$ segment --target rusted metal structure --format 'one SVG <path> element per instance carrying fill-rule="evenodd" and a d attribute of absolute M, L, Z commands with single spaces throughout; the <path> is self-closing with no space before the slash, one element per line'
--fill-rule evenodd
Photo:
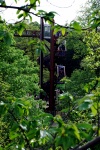
<path fill-rule="evenodd" d="M 60 31 L 59 34 L 54 35 L 52 30 L 51 29 L 50 25 L 46 24 L 45 25 L 42 16 L 40 19 L 40 31 L 25 30 L 21 36 L 19 36 L 19 35 L 15 33 L 15 36 L 22 37 L 27 37 L 40 38 L 41 41 L 45 40 L 44 39 L 48 41 L 49 43 L 50 41 L 50 56 L 43 57 L 43 52 L 41 51 L 39 60 L 40 66 L 40 84 L 41 88 L 45 90 L 49 90 L 49 94 L 48 92 L 49 98 L 49 105 L 48 112 L 53 113 L 51 114 L 55 115 L 55 97 L 54 99 L 55 93 L 55 89 L 54 85 L 56 81 L 57 83 L 57 75 L 55 80 L 55 57 L 58 57 L 58 59 L 65 56 L 65 47 L 64 49 L 63 45 L 56 45 L 57 38 L 62 35 Z M 47 63 L 49 63 L 49 67 L 50 75 L 50 79 L 47 83 L 46 87 L 43 88 L 43 66 L 45 62 L 45 58 L 47 59 Z M 42 94 L 41 92 L 40 97 L 42 100 Z M 64 69 L 64 76 L 65 74 L 65 67 Z M 59 71 L 59 75 L 60 77 L 60 73 Z"/>

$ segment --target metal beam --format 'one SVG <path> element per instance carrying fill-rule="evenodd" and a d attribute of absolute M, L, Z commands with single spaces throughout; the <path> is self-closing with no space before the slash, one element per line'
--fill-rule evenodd
<path fill-rule="evenodd" d="M 40 38 L 40 31 L 36 31 L 35 29 L 35 31 L 31 30 L 23 30 L 25 31 L 21 34 L 23 35 L 20 35 L 17 33 L 14 34 L 14 36 L 21 37 L 35 37 Z"/>
<path fill-rule="evenodd" d="M 43 88 L 43 53 L 41 49 L 40 56 L 40 87 Z M 41 31 L 40 29 L 41 33 L 40 31 L 40 38 L 42 42 L 44 38 L 44 27 L 43 18 L 41 16 L 40 21 L 40 25 Z M 40 94 L 40 98 L 42 99 L 42 94 Z"/>
<path fill-rule="evenodd" d="M 50 114 L 51 112 L 54 116 L 55 114 L 55 105 L 54 92 L 55 88 L 54 90 L 54 72 L 55 66 L 54 57 L 55 53 L 54 46 L 54 39 L 53 30 L 51 30 L 51 41 L 50 54 L 50 89 L 49 102 L 49 108 Z"/>

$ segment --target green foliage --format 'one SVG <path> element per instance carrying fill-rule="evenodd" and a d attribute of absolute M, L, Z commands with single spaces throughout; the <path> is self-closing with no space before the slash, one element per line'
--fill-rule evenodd
<path fill-rule="evenodd" d="M 0 92 L 0 126 L 1 124 L 0 133 L 0 149 L 10 150 L 17 149 L 21 150 L 24 149 L 30 149 L 56 150 L 60 149 L 64 150 L 68 150 L 74 148 L 83 141 L 88 141 L 92 139 L 96 136 L 100 135 L 99 117 L 100 111 L 100 71 L 99 54 L 100 50 L 99 37 L 99 33 L 91 32 L 82 33 L 70 30 L 71 31 L 66 39 L 68 44 L 67 45 L 69 50 L 73 49 L 76 53 L 76 57 L 83 57 L 80 70 L 75 70 L 72 74 L 70 78 L 64 79 L 65 83 L 61 88 L 65 91 L 58 98 L 58 110 L 62 113 L 62 117 L 58 115 L 54 117 L 44 111 L 47 106 L 45 102 L 41 100 L 35 100 L 39 94 L 40 91 L 38 81 L 39 83 L 37 62 L 31 62 L 28 56 L 25 55 L 24 51 L 14 47 L 14 43 L 13 36 L 11 32 L 11 26 L 8 26 L 2 23 L 0 26 Z M 17 10 L 18 18 L 25 18 L 29 17 L 31 20 L 31 17 L 29 13 L 30 9 L 36 10 L 36 2 L 40 3 L 40 0 L 25 0 L 25 2 L 29 2 L 30 6 L 26 5 L 21 8 L 25 10 Z M 99 12 L 97 8 L 90 16 L 89 24 L 93 28 L 99 27 Z M 36 15 L 42 15 L 46 21 L 52 22 L 56 12 L 50 12 L 48 13 L 42 10 L 40 10 Z M 42 49 L 45 53 L 45 42 L 36 39 L 29 44 L 34 44 L 34 48 Z M 18 32 L 21 35 L 24 30 L 26 26 L 22 21 L 19 25 L 14 27 L 13 30 Z M 74 21 L 71 25 L 71 30 L 72 28 L 78 31 L 81 31 L 81 27 L 78 22 Z M 62 36 L 68 31 L 63 27 L 59 30 L 62 31 Z M 57 26 L 52 28 L 54 28 L 54 32 L 58 31 L 60 27 Z M 0 5 L 6 5 L 4 1 L 0 1 Z M 85 37 L 83 41 L 84 35 Z"/>
<path fill-rule="evenodd" d="M 79 22 L 73 21 L 75 22 L 71 22 L 71 28 L 72 26 L 75 30 L 80 31 L 81 31 L 81 24 L 80 26 Z"/>
<path fill-rule="evenodd" d="M 16 42 L 15 45 L 16 47 L 22 49 L 25 55 L 28 55 L 31 60 L 33 61 L 37 60 L 38 56 L 39 57 L 41 50 L 44 54 L 45 56 L 48 52 L 48 51 L 47 47 L 51 47 L 50 46 L 49 42 L 48 42 L 45 40 L 41 42 L 41 41 L 40 39 L 35 37 L 36 38 L 28 37 L 22 37 L 18 38 L 20 37 L 15 37 Z M 30 30 L 34 32 L 36 31 L 40 32 L 40 26 L 38 22 L 34 22 L 29 24 L 24 23 L 24 28 L 23 26 L 22 32 L 25 30 L 29 30 L 30 32 Z M 19 34 L 20 30 L 19 31 L 20 27 L 20 23 L 18 26 L 18 23 L 16 27 L 16 25 L 13 27 L 18 34 Z"/>
<path fill-rule="evenodd" d="M 85 35 L 84 32 L 80 32 L 74 31 L 73 32 L 69 32 L 67 36 L 66 37 L 66 44 L 67 50 L 73 51 L 72 50 L 74 51 L 74 54 L 73 59 L 78 58 L 83 58 L 87 53 L 87 46 L 84 40 Z"/>
<path fill-rule="evenodd" d="M 22 23 L 16 24 L 17 25 L 13 26 L 14 30 L 14 32 L 20 35 L 21 36 L 27 25 L 26 26 L 25 22 L 20 22 Z"/>
<path fill-rule="evenodd" d="M 12 47 L 9 48 L 9 49 L 5 47 L 5 49 L 1 52 L 0 57 L 1 55 L 0 66 L 0 72 L 2 72 L 2 77 L 4 81 L 9 83 L 10 85 L 10 89 L 9 89 L 12 95 L 14 95 L 18 97 L 25 95 L 29 93 L 31 94 L 35 92 L 36 90 L 38 93 L 38 77 L 36 73 L 38 72 L 38 68 L 34 66 L 36 65 L 32 63 L 27 56 L 23 56 L 23 51 L 16 49 Z"/>
<path fill-rule="evenodd" d="M 86 43 L 88 47 L 87 52 L 88 50 L 87 56 L 83 59 L 82 64 L 82 66 L 86 68 L 88 70 L 95 70 L 97 76 L 99 76 L 100 74 L 100 70 L 99 72 L 100 66 L 99 68 L 100 64 L 100 60 L 99 62 L 100 58 L 100 42 L 99 44 L 100 38 L 100 34 L 98 31 L 97 34 L 94 30 L 93 32 L 88 33 L 86 37 L 85 36 L 85 41 L 88 41 Z"/>
<path fill-rule="evenodd" d="M 57 122 L 58 126 L 57 133 L 55 141 L 56 147 L 63 147 L 64 150 L 66 149 L 70 149 L 68 148 L 75 146 L 75 142 L 76 143 L 81 140 L 80 139 L 79 131 L 75 124 L 70 124 L 72 123 L 68 124 L 65 124 L 60 116 L 57 116 L 53 119 Z"/>
<path fill-rule="evenodd" d="M 0 24 L 0 45 L 2 43 L 4 45 L 4 44 L 8 46 L 12 44 L 12 34 L 9 34 L 9 28 L 7 28 L 5 26 L 4 27 L 2 23 Z M 3 42 L 3 43 L 2 42 Z"/>
<path fill-rule="evenodd" d="M 54 30 L 54 34 L 55 34 L 60 31 L 61 31 L 61 32 L 64 37 L 65 33 L 66 35 L 67 29 L 63 27 L 60 27 L 59 25 L 55 25 L 51 28 Z"/>
<path fill-rule="evenodd" d="M 2 37 L 3 35 L 1 34 L 1 40 L 4 41 L 0 46 L 1 51 L 0 52 L 0 74 L 2 78 L 3 81 L 8 83 L 9 85 L 9 90 L 10 94 L 19 97 L 23 97 L 25 95 L 29 94 L 33 95 L 33 93 L 37 95 L 38 93 L 39 95 L 39 88 L 38 83 L 39 79 L 38 74 L 37 76 L 38 70 L 37 63 L 35 62 L 33 63 L 30 61 L 28 56 L 22 56 L 24 55 L 24 51 L 17 49 L 9 45 L 13 44 L 12 35 L 13 34 L 9 34 L 9 30 L 6 27 L 6 26 L 1 25 L 1 30 L 3 34 L 4 31 L 4 37 Z M 7 35 L 9 36 L 6 36 Z"/>
<path fill-rule="evenodd" d="M 56 13 L 57 15 L 57 13 L 53 11 L 47 12 L 43 10 L 38 10 L 37 16 L 38 15 L 44 18 L 44 20 L 48 22 L 53 25 L 53 20 Z"/>
<path fill-rule="evenodd" d="M 94 29 L 100 26 L 100 14 L 99 7 L 100 9 L 100 4 L 98 0 L 88 0 L 85 5 L 85 6 L 81 8 L 79 16 L 78 15 L 78 20 L 83 27 L 92 27 L 90 28 Z"/>
<path fill-rule="evenodd" d="M 36 147 L 37 144 L 35 143 L 39 142 L 40 144 L 40 141 L 41 140 L 46 136 L 43 136 L 41 137 L 42 132 L 46 132 L 46 127 L 48 124 L 47 120 L 51 120 L 53 118 L 48 114 L 46 114 L 42 112 L 42 109 L 44 108 L 40 107 L 46 105 L 41 102 L 43 101 L 35 101 L 33 96 L 29 98 L 29 97 L 17 99 L 12 97 L 11 97 L 5 101 L 6 102 L 2 104 L 2 107 L 0 107 L 0 113 L 3 117 L 1 121 L 2 121 L 2 129 L 3 127 L 2 131 L 6 129 L 8 138 L 6 137 L 7 136 L 2 134 L 2 139 L 0 143 L 0 145 L 4 147 L 6 149 L 15 149 L 16 146 L 20 148 L 18 149 L 26 148 L 24 147 L 28 148 L 34 145 Z M 9 129 L 5 128 L 5 126 L 3 126 L 3 124 L 5 125 L 6 122 L 6 126 L 9 126 Z M 3 107 L 5 111 L 2 111 Z M 46 124 L 45 125 L 45 126 L 42 125 Z M 44 118 L 45 116 L 45 120 Z M 7 138 L 7 140 L 5 139 Z M 39 137 L 40 139 L 39 141 Z M 39 144 L 37 145 L 39 146 Z M 49 136 L 49 133 L 48 134 Z"/>
<path fill-rule="evenodd" d="M 99 119 L 100 107 L 100 100 L 99 102 L 100 96 L 100 68 L 99 59 L 100 61 L 99 55 L 100 49 L 100 45 L 99 40 L 100 34 L 99 32 L 91 31 L 92 32 L 88 32 L 84 33 L 84 37 L 83 41 L 86 49 L 83 49 L 83 52 L 82 51 L 81 54 L 83 53 L 83 57 L 81 64 L 81 68 L 78 70 L 74 70 L 72 74 L 71 73 L 71 77 L 63 79 L 64 84 L 59 86 L 60 85 L 56 86 L 61 89 L 63 89 L 64 93 L 60 94 L 57 101 L 57 110 L 59 110 L 64 120 L 67 124 L 74 123 L 75 123 L 79 131 L 81 139 L 87 141 L 93 138 L 95 134 L 100 135 Z M 76 56 L 77 58 L 77 53 L 79 56 L 80 52 L 81 51 L 77 51 Z M 69 46 L 73 46 L 69 42 Z M 72 41 L 75 42 L 75 40 Z"/>
<path fill-rule="evenodd" d="M 66 90 L 70 92 L 73 96 L 77 97 L 81 97 L 85 95 L 85 91 L 86 92 L 84 88 L 85 84 L 87 84 L 92 81 L 95 76 L 95 73 L 94 72 L 90 72 L 83 70 L 75 70 L 72 74 L 69 80 L 66 80 L 65 86 Z"/>

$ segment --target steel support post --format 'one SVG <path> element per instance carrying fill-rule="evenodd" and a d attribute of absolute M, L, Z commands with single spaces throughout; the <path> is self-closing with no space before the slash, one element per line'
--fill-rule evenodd
<path fill-rule="evenodd" d="M 55 88 L 54 90 L 54 77 L 55 63 L 54 58 L 55 54 L 54 45 L 54 39 L 53 30 L 51 30 L 51 41 L 50 54 L 50 89 L 49 102 L 49 108 L 50 114 L 51 112 L 54 116 L 55 114 L 55 105 L 54 92 Z"/>
<path fill-rule="evenodd" d="M 40 56 L 40 86 L 42 89 L 43 85 L 43 53 L 41 49 Z M 43 41 L 44 37 L 44 28 L 43 17 L 41 17 L 40 20 L 40 40 Z M 40 98 L 42 98 L 42 94 L 40 94 Z"/>

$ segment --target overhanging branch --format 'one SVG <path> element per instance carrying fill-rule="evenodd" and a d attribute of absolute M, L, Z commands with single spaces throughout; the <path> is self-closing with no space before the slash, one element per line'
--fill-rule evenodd
<path fill-rule="evenodd" d="M 38 17 L 42 17 L 32 12 L 30 12 L 30 9 L 24 8 L 30 5 L 28 5 L 19 7 L 15 6 L 6 6 L 0 5 L 1 8 L 8 8 L 13 9 L 22 10 L 22 11 L 30 13 Z"/>
<path fill-rule="evenodd" d="M 30 6 L 32 5 L 27 5 L 19 7 L 15 6 L 14 6 L 0 5 L 1 8 L 5 8 L 14 9 L 21 10 L 28 13 L 40 18 L 41 16 L 42 15 L 38 15 L 30 11 L 31 8 L 32 9 L 31 7 L 30 8 L 29 10 L 27 7 L 28 6 Z M 62 28 L 71 29 L 75 30 L 73 27 L 65 26 L 59 24 L 55 22 L 55 24 L 61 27 Z M 82 28 L 82 30 L 88 30 L 92 28 L 90 27 L 86 28 Z M 49 21 L 53 23 L 53 21 L 51 20 L 47 20 Z M 44 19 L 46 18 L 44 17 L 43 17 Z"/>
<path fill-rule="evenodd" d="M 100 136 L 94 139 L 82 146 L 78 148 L 72 150 L 87 150 L 89 148 L 93 148 L 95 145 L 100 144 Z"/>

